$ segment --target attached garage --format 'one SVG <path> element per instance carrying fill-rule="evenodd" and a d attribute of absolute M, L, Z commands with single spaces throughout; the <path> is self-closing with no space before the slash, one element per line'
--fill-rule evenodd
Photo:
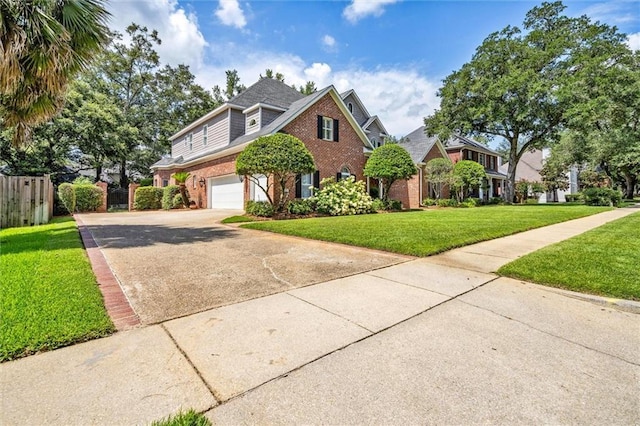
<path fill-rule="evenodd" d="M 221 177 L 210 178 L 208 184 L 209 188 L 208 207 L 216 209 L 231 209 L 244 210 L 244 184 L 238 175 L 229 175 Z"/>

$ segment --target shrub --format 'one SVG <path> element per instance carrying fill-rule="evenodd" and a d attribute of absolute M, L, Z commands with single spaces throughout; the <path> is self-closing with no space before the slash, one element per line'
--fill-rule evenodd
<path fill-rule="evenodd" d="M 439 199 L 437 205 L 440 207 L 457 207 L 459 203 L 458 202 L 457 200 L 453 199 Z"/>
<path fill-rule="evenodd" d="M 399 211 L 402 210 L 402 202 L 398 200 L 395 200 L 391 199 L 387 201 L 387 210 L 395 211 Z"/>
<path fill-rule="evenodd" d="M 94 211 L 103 204 L 103 196 L 104 194 L 102 189 L 92 184 L 82 183 L 84 184 L 74 184 L 73 187 L 75 193 L 76 203 L 76 211 L 81 212 Z"/>
<path fill-rule="evenodd" d="M 175 208 L 174 203 L 175 196 L 180 194 L 180 189 L 178 185 L 170 185 L 163 188 L 163 194 L 161 202 L 162 209 L 167 210 L 172 209 L 170 208 Z M 182 201 L 180 198 L 180 204 Z"/>
<path fill-rule="evenodd" d="M 142 186 L 152 186 L 153 184 L 153 178 L 142 178 L 139 183 L 141 187 Z"/>
<path fill-rule="evenodd" d="M 464 208 L 475 208 L 476 206 L 475 202 L 471 199 L 468 199 L 458 203 L 455 207 Z"/>
<path fill-rule="evenodd" d="M 288 202 L 287 209 L 290 214 L 299 215 L 306 215 L 311 213 L 314 209 L 314 204 L 312 199 L 296 199 Z"/>
<path fill-rule="evenodd" d="M 184 201 L 181 193 L 179 192 L 175 194 L 172 200 L 171 207 L 173 209 L 179 209 L 184 207 Z"/>
<path fill-rule="evenodd" d="M 492 205 L 494 205 L 503 204 L 504 200 L 500 197 L 493 197 L 488 200 L 487 204 Z"/>
<path fill-rule="evenodd" d="M 58 188 L 58 196 L 62 203 L 69 213 L 73 214 L 75 212 L 76 200 L 76 196 L 75 191 L 72 184 L 68 183 L 61 183 Z"/>
<path fill-rule="evenodd" d="M 94 185 L 94 181 L 89 178 L 85 176 L 80 176 L 73 180 L 73 185 Z"/>
<path fill-rule="evenodd" d="M 365 165 L 364 172 L 364 176 L 380 179 L 383 187 L 383 199 L 387 200 L 387 197 L 394 182 L 403 179 L 408 180 L 418 172 L 409 153 L 401 146 L 397 144 L 386 144 L 374 149 Z"/>
<path fill-rule="evenodd" d="M 372 200 L 371 211 L 381 211 L 386 210 L 386 203 L 382 200 L 378 198 Z"/>
<path fill-rule="evenodd" d="M 136 189 L 134 197 L 134 209 L 139 210 L 153 210 L 161 208 L 161 200 L 163 196 L 163 189 L 154 187 L 140 187 Z"/>
<path fill-rule="evenodd" d="M 275 212 L 275 208 L 270 202 L 266 201 L 247 201 L 245 210 L 249 214 L 254 216 L 265 217 L 272 217 Z"/>
<path fill-rule="evenodd" d="M 583 199 L 582 194 L 578 194 L 580 193 L 576 194 L 565 194 L 565 201 L 568 202 L 577 202 L 582 200 Z"/>
<path fill-rule="evenodd" d="M 433 206 L 437 205 L 437 199 L 427 198 L 423 200 L 422 204 L 425 206 Z"/>
<path fill-rule="evenodd" d="M 317 206 L 318 212 L 329 214 L 334 216 L 339 215 L 349 215 L 369 213 L 373 202 L 370 196 L 366 193 L 364 181 L 355 181 L 355 178 L 352 176 L 337 182 L 332 178 L 326 178 L 321 181 L 322 189 L 318 190 L 314 196 Z"/>
<path fill-rule="evenodd" d="M 621 193 L 612 189 L 608 188 L 599 188 L 590 188 L 583 190 L 582 195 L 584 196 L 585 204 L 595 206 L 618 206 L 622 199 Z"/>
<path fill-rule="evenodd" d="M 481 200 L 483 199 L 471 197 L 464 200 L 464 201 L 469 204 L 469 207 L 477 207 L 482 205 L 485 203 Z"/>
<path fill-rule="evenodd" d="M 528 198 L 530 199 L 526 199 L 525 204 L 538 204 L 538 199 L 536 198 Z"/>

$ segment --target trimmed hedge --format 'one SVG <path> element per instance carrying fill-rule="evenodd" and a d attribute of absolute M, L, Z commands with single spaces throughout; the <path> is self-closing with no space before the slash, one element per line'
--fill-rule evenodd
<path fill-rule="evenodd" d="M 72 184 L 68 183 L 61 183 L 58 188 L 58 195 L 60 200 L 69 213 L 75 212 L 76 202 L 76 196 L 74 188 Z"/>
<path fill-rule="evenodd" d="M 595 206 L 615 206 L 619 205 L 622 200 L 622 194 L 618 191 L 608 188 L 601 188 L 595 187 L 586 189 L 582 192 L 585 202 L 585 204 Z"/>
<path fill-rule="evenodd" d="M 163 188 L 163 192 L 161 204 L 163 210 L 169 210 L 175 208 L 174 203 L 175 194 L 179 194 L 179 185 L 170 185 Z"/>
<path fill-rule="evenodd" d="M 163 196 L 163 189 L 154 187 L 140 187 L 136 189 L 134 200 L 134 210 L 153 210 L 160 209 L 162 205 L 161 201 Z"/>
<path fill-rule="evenodd" d="M 275 209 L 273 205 L 267 201 L 253 201 L 249 200 L 251 201 L 247 201 L 245 209 L 247 214 L 260 217 L 271 217 L 275 214 Z"/>
<path fill-rule="evenodd" d="M 76 210 L 79 212 L 83 212 L 94 211 L 102 205 L 103 201 L 103 190 L 97 186 L 89 184 L 82 184 L 80 185 L 73 185 L 75 191 L 76 201 Z"/>

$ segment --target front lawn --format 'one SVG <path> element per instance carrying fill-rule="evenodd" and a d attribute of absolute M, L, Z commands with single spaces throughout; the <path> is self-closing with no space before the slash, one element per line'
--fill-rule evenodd
<path fill-rule="evenodd" d="M 413 212 L 318 218 L 296 220 L 260 222 L 241 225 L 241 227 L 268 231 L 314 239 L 335 242 L 417 256 L 428 256 L 454 248 L 504 236 L 605 211 L 611 209 L 607 207 L 549 205 L 524 205 L 522 206 L 492 206 L 464 209 L 444 209 Z"/>
<path fill-rule="evenodd" d="M 72 218 L 54 219 L 50 224 L 32 227 L 11 228 L 0 231 L 0 362 L 41 351 L 47 350 L 106 335 L 114 331 L 114 327 L 105 310 L 102 297 L 80 240 L 79 233 Z"/>
<path fill-rule="evenodd" d="M 611 297 L 635 300 L 640 300 L 640 212 L 614 221 L 570 239 L 550 246 L 520 258 L 500 268 L 498 274 L 575 291 Z"/>

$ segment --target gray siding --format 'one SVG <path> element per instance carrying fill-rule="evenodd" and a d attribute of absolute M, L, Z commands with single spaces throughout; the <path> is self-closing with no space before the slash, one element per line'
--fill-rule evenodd
<path fill-rule="evenodd" d="M 359 107 L 358 103 L 354 99 L 353 95 L 348 95 L 344 100 L 344 104 L 348 106 L 350 102 L 353 106 L 353 110 L 352 114 L 360 126 L 361 126 L 367 121 L 369 117 L 367 117 L 363 110 Z"/>
<path fill-rule="evenodd" d="M 259 130 L 261 126 L 260 117 L 260 110 L 261 109 L 257 108 L 256 109 L 252 111 L 246 115 L 246 132 L 247 134 L 252 133 Z M 252 120 L 256 120 L 255 121 L 254 125 L 250 124 Z"/>
<path fill-rule="evenodd" d="M 266 126 L 272 122 L 279 116 L 283 113 L 282 112 L 270 110 L 268 109 L 262 108 L 261 127 L 262 127 Z"/>
<path fill-rule="evenodd" d="M 377 141 L 378 145 L 383 143 L 384 139 L 381 135 L 381 130 L 377 124 L 377 122 L 373 122 L 367 129 L 368 131 L 367 135 L 370 141 Z"/>
<path fill-rule="evenodd" d="M 245 115 L 241 111 L 232 109 L 230 111 L 231 116 L 230 125 L 230 141 L 232 141 L 238 137 L 245 134 Z"/>
<path fill-rule="evenodd" d="M 182 155 L 184 159 L 188 159 L 210 150 L 219 148 L 229 144 L 229 123 L 227 117 L 227 110 L 212 118 L 206 122 L 192 130 L 193 138 L 191 151 L 189 145 L 184 141 L 188 138 L 189 133 L 180 137 L 176 140 L 172 142 L 172 150 L 171 155 L 174 159 Z M 206 147 L 203 143 L 203 130 L 205 123 L 208 127 L 208 138 Z"/>

